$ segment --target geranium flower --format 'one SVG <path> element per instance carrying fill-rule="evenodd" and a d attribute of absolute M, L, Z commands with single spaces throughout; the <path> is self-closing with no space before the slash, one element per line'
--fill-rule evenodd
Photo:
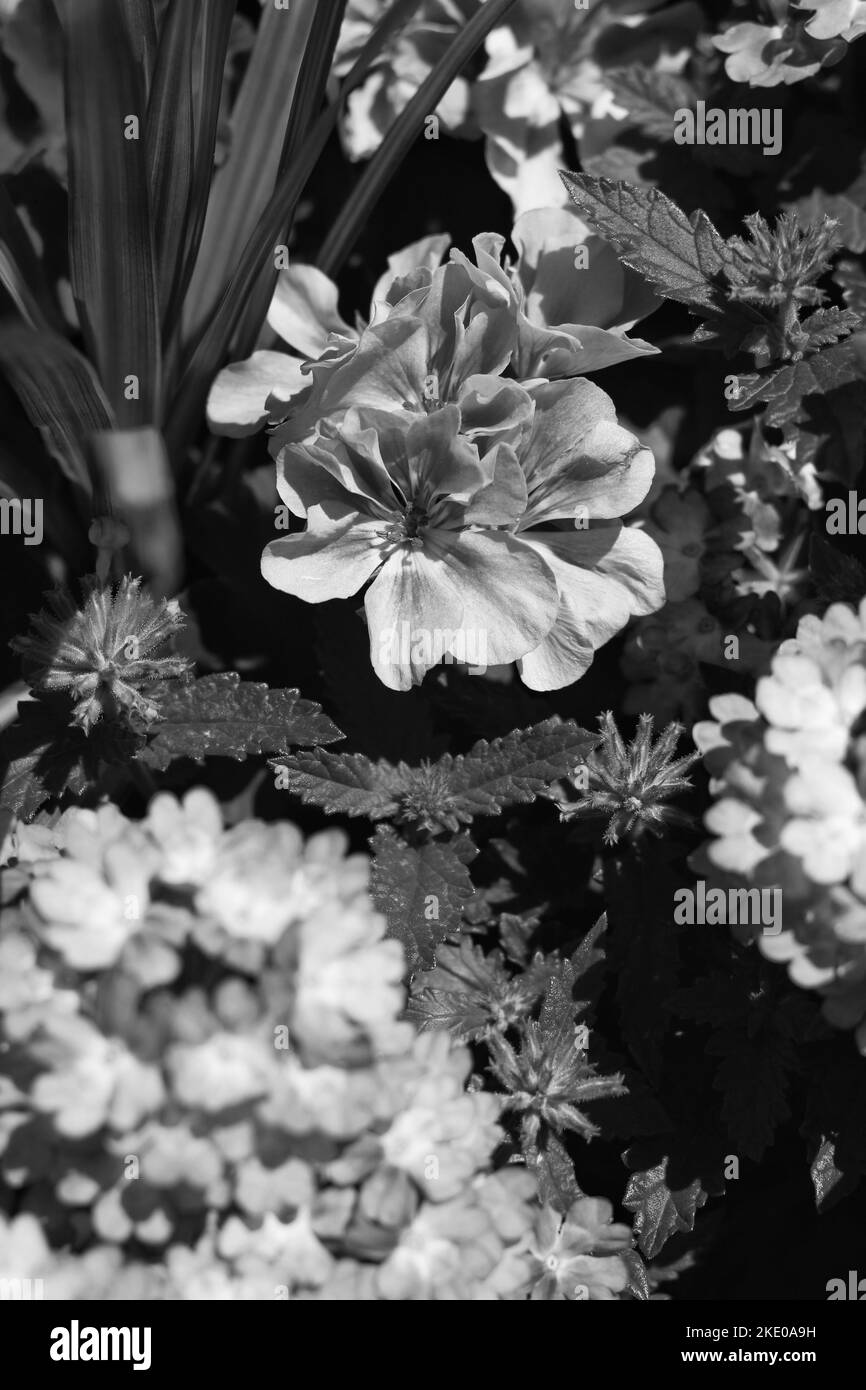
<path fill-rule="evenodd" d="M 325 417 L 338 424 L 343 411 L 351 408 L 396 411 L 422 417 L 450 403 L 460 406 L 462 430 L 468 437 L 492 441 L 512 440 L 527 424 L 532 409 L 525 391 L 516 382 L 500 379 L 512 357 L 516 341 L 517 292 L 487 253 L 484 237 L 474 239 L 477 265 L 455 249 L 447 263 L 434 271 L 430 279 L 404 296 L 383 321 L 374 322 L 361 333 L 356 349 L 338 343 L 309 367 L 313 383 L 310 392 L 274 431 L 272 450 L 276 455 L 284 443 L 311 439 L 318 424 Z"/>
<path fill-rule="evenodd" d="M 270 328 L 302 356 L 269 350 L 257 350 L 249 358 L 224 368 L 214 380 L 207 402 L 207 421 L 215 433 L 238 437 L 256 432 L 268 422 L 275 423 L 285 416 L 290 405 L 310 391 L 312 381 L 305 364 L 325 359 L 330 370 L 353 355 L 367 324 L 382 322 L 409 295 L 413 304 L 431 283 L 433 271 L 440 263 L 449 242 L 447 233 L 422 238 L 388 257 L 387 268 L 374 288 L 367 322 L 359 318 L 354 327 L 345 322 L 338 309 L 339 290 L 335 283 L 314 265 L 296 264 L 280 271 L 267 317 Z"/>
<path fill-rule="evenodd" d="M 558 689 L 579 679 L 590 666 L 595 652 L 625 626 L 630 617 L 653 612 L 664 604 L 663 558 L 654 541 L 642 531 L 624 526 L 618 518 L 636 506 L 648 492 L 653 472 L 653 457 L 634 436 L 617 424 L 613 403 L 601 390 L 583 378 L 535 386 L 529 393 L 535 405 L 532 433 L 518 455 L 527 486 L 527 506 L 518 523 L 516 538 L 538 553 L 555 576 L 559 600 L 556 618 L 541 643 L 521 658 L 518 668 L 525 684 L 536 690 Z"/>
<path fill-rule="evenodd" d="M 413 641 L 408 652 L 388 637 L 395 631 L 443 633 L 447 652 L 483 631 L 489 664 L 512 662 L 535 648 L 555 621 L 558 598 L 554 574 L 533 549 L 497 527 L 515 524 L 525 503 L 525 484 L 512 452 L 494 448 L 481 459 L 475 446 L 460 435 L 460 411 L 448 405 L 409 425 L 393 414 L 349 411 L 340 429 L 308 446 L 287 446 L 282 455 L 278 486 L 282 498 L 295 513 L 307 516 L 307 530 L 270 542 L 262 556 L 262 573 L 271 585 L 313 603 L 353 595 L 373 578 L 365 597 L 372 665 L 382 681 L 393 689 L 410 689 L 434 663 L 431 642 L 423 650 Z"/>
<path fill-rule="evenodd" d="M 657 353 L 657 349 L 643 340 L 627 338 L 627 330 L 658 307 L 660 301 L 642 277 L 623 264 L 610 244 L 591 234 L 573 206 L 536 208 L 519 216 L 510 235 L 519 255 L 501 274 L 501 284 L 516 295 L 517 338 L 510 366 L 519 379 L 543 377 L 550 379 L 582 375 L 637 356 Z M 497 273 L 505 239 L 492 233 L 474 239 L 479 266 Z M 584 251 L 585 268 L 578 268 L 576 251 Z"/>
<path fill-rule="evenodd" d="M 487 139 L 486 152 L 489 172 L 510 197 L 517 215 L 532 208 L 565 205 L 567 199 L 558 174 L 568 163 L 561 141 L 560 122 L 565 118 L 575 139 L 582 137 L 588 118 L 626 113 L 615 105 L 604 71 L 636 64 L 664 71 L 679 71 L 687 59 L 700 23 L 700 12 L 694 4 L 678 4 L 654 14 L 643 13 L 631 0 L 619 0 L 578 10 L 565 0 L 518 0 L 502 24 L 491 32 L 485 42 L 489 61 L 473 89 L 473 112 Z M 643 11 L 659 9 L 658 0 L 648 0 Z"/>

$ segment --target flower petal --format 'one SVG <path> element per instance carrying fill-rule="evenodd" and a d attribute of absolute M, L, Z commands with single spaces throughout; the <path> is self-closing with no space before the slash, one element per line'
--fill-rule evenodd
<path fill-rule="evenodd" d="M 231 364 L 219 372 L 211 387 L 207 402 L 207 422 L 213 433 L 235 437 L 249 435 L 260 429 L 269 418 L 268 397 L 273 394 L 285 401 L 309 387 L 311 379 L 300 371 L 304 359 L 281 352 L 259 350 L 243 361 Z"/>
<path fill-rule="evenodd" d="M 313 265 L 291 265 L 280 271 L 267 317 L 268 324 L 285 341 L 309 358 L 318 358 L 324 350 L 330 333 L 357 338 L 356 334 L 338 312 L 338 288 L 325 274 Z"/>
<path fill-rule="evenodd" d="M 305 531 L 274 540 L 265 547 L 261 561 L 261 571 L 264 578 L 273 587 L 312 603 L 352 597 L 380 567 L 382 556 L 377 542 L 382 533 L 382 523 L 366 519 L 356 512 L 334 506 L 327 509 L 317 506 L 310 508 L 308 526 Z"/>
<path fill-rule="evenodd" d="M 531 439 L 520 457 L 529 484 L 530 504 L 522 525 L 529 526 L 548 519 L 583 516 L 606 519 L 623 515 L 637 505 L 649 491 L 654 471 L 653 457 L 634 436 L 617 424 L 613 404 L 603 391 L 582 377 L 533 387 L 530 392 L 536 406 Z"/>
<path fill-rule="evenodd" d="M 662 557 L 655 544 L 643 533 L 626 527 L 595 527 L 569 535 L 564 532 L 523 534 L 521 539 L 539 549 L 556 576 L 561 601 L 555 623 L 541 644 L 519 663 L 520 676 L 531 689 L 557 689 L 576 681 L 587 670 L 595 651 L 622 629 L 632 615 L 654 611 L 664 603 Z"/>

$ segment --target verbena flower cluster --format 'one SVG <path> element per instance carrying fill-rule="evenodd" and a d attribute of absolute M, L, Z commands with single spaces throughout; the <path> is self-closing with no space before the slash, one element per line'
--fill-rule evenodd
<path fill-rule="evenodd" d="M 758 680 L 754 702 L 741 695 L 717 696 L 710 700 L 711 720 L 698 722 L 693 733 L 710 772 L 715 800 L 705 819 L 713 837 L 696 862 L 700 868 L 757 886 L 782 887 L 785 928 L 776 936 L 755 932 L 760 949 L 768 959 L 785 962 L 794 982 L 822 992 L 826 1017 L 838 1027 L 855 1028 L 859 1047 L 866 1054 L 866 671 L 866 599 L 856 611 L 846 604 L 832 604 L 821 618 L 810 614 L 800 620 L 795 637 L 781 642 L 768 674 Z"/>
<path fill-rule="evenodd" d="M 304 839 L 293 824 L 244 821 L 225 829 L 218 803 L 208 791 L 194 789 L 179 800 L 164 792 L 155 797 L 143 822 L 128 821 L 115 806 L 67 810 L 53 826 L 17 826 L 6 840 L 1 885 L 5 904 L 0 942 L 0 1277 L 40 1278 L 50 1299 L 612 1299 L 625 1291 L 631 1234 L 604 1200 L 579 1196 L 564 1216 L 538 1203 L 535 1175 L 523 1166 L 495 1164 L 501 1142 L 500 1097 L 468 1086 L 471 1052 L 442 1032 L 420 1034 L 403 1018 L 405 955 L 369 902 L 367 856 L 345 854 L 345 836 L 333 830 Z"/>

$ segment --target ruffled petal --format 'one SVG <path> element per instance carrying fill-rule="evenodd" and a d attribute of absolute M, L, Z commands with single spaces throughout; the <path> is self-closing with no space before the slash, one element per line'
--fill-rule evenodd
<path fill-rule="evenodd" d="M 310 507 L 308 528 L 304 531 L 274 540 L 265 547 L 261 561 L 261 572 L 266 581 L 275 588 L 311 603 L 351 597 L 369 580 L 383 562 L 379 544 L 382 534 L 381 523 L 364 518 L 358 513 L 338 506 Z"/>
<path fill-rule="evenodd" d="M 520 458 L 528 479 L 530 503 L 523 525 L 528 526 L 556 518 L 611 518 L 623 515 L 636 506 L 648 492 L 654 472 L 653 457 L 634 436 L 617 424 L 614 406 L 605 393 L 584 378 L 534 386 L 530 391 L 536 406 L 531 440 Z"/>
<path fill-rule="evenodd" d="M 243 361 L 231 364 L 219 372 L 211 387 L 207 402 L 207 422 L 213 433 L 234 437 L 242 437 L 256 432 L 267 422 L 270 413 L 267 404 L 269 396 L 274 395 L 285 401 L 309 387 L 311 379 L 300 370 L 304 359 L 280 352 L 259 350 Z"/>
<path fill-rule="evenodd" d="M 318 358 L 326 347 L 329 334 L 334 333 L 353 338 L 358 336 L 343 319 L 338 310 L 338 288 L 325 274 L 313 265 L 291 265 L 280 271 L 267 317 L 268 324 L 286 342 L 310 358 Z"/>

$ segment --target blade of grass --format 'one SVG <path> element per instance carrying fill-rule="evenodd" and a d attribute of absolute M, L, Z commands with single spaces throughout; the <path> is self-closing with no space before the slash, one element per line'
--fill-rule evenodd
<path fill-rule="evenodd" d="M 461 70 L 513 4 L 515 0 L 486 0 L 483 6 L 474 14 L 389 130 L 350 196 L 325 241 L 316 262 L 319 268 L 333 279 L 337 275 L 376 203 L 419 134 L 426 118 L 435 108 Z"/>
<path fill-rule="evenodd" d="M 184 307 L 185 330 L 189 335 L 201 330 L 215 307 L 274 186 L 279 171 L 289 109 L 316 12 L 316 0 L 296 0 L 289 10 L 276 10 L 272 5 L 263 10 L 249 63 L 231 115 L 231 145 L 227 160 L 215 174 L 205 220 L 200 252 Z"/>
<path fill-rule="evenodd" d="M 0 181 L 0 282 L 7 291 L 24 319 L 34 328 L 50 328 L 62 331 L 62 321 L 55 305 L 39 259 L 18 213 L 1 179 Z"/>
<path fill-rule="evenodd" d="M 295 159 L 280 177 L 265 210 L 244 248 L 236 269 L 205 329 L 189 352 L 180 385 L 171 405 L 165 434 L 172 458 L 179 458 L 192 438 L 212 379 L 225 357 L 226 348 L 261 267 L 270 260 L 281 230 L 290 227 L 296 204 L 335 126 L 343 103 L 350 92 L 364 80 L 386 34 L 399 27 L 416 7 L 419 0 L 396 0 L 394 7 L 378 24 L 341 85 L 338 97 L 317 118 Z"/>
<path fill-rule="evenodd" d="M 160 421 L 161 361 L 157 284 L 142 124 L 145 116 L 144 82 L 123 17 L 114 0 L 56 0 L 64 38 L 65 88 L 69 153 L 69 220 L 70 276 L 87 348 L 120 425 L 128 427 Z"/>
<path fill-rule="evenodd" d="M 226 60 L 236 0 L 207 0 L 201 11 L 200 29 L 197 38 L 196 80 L 194 84 L 193 122 L 195 138 L 194 164 L 189 195 L 181 273 L 175 285 L 165 318 L 169 333 L 178 331 L 182 308 L 185 316 L 190 286 L 198 262 L 207 258 L 200 254 L 203 233 L 214 181 L 214 157 Z"/>
<path fill-rule="evenodd" d="M 156 65 L 147 109 L 146 132 L 146 152 L 157 265 L 158 293 L 164 328 L 173 293 L 183 271 L 182 256 L 194 158 L 192 74 L 193 51 L 201 0 L 173 0 L 161 29 Z"/>
<path fill-rule="evenodd" d="M 346 0 L 331 0 L 331 7 L 307 36 L 295 85 L 277 172 L 282 175 L 290 166 L 307 135 L 313 119 L 322 106 L 327 81 L 346 6 Z M 244 359 L 253 350 L 264 322 L 277 279 L 277 266 L 273 257 L 261 267 L 230 351 L 231 356 Z M 289 232 L 287 227 L 279 238 L 283 243 Z"/>
<path fill-rule="evenodd" d="M 137 63 L 141 63 L 145 84 L 145 93 L 149 93 L 157 55 L 158 37 L 154 4 L 154 0 L 119 0 L 131 40 L 133 54 Z"/>

